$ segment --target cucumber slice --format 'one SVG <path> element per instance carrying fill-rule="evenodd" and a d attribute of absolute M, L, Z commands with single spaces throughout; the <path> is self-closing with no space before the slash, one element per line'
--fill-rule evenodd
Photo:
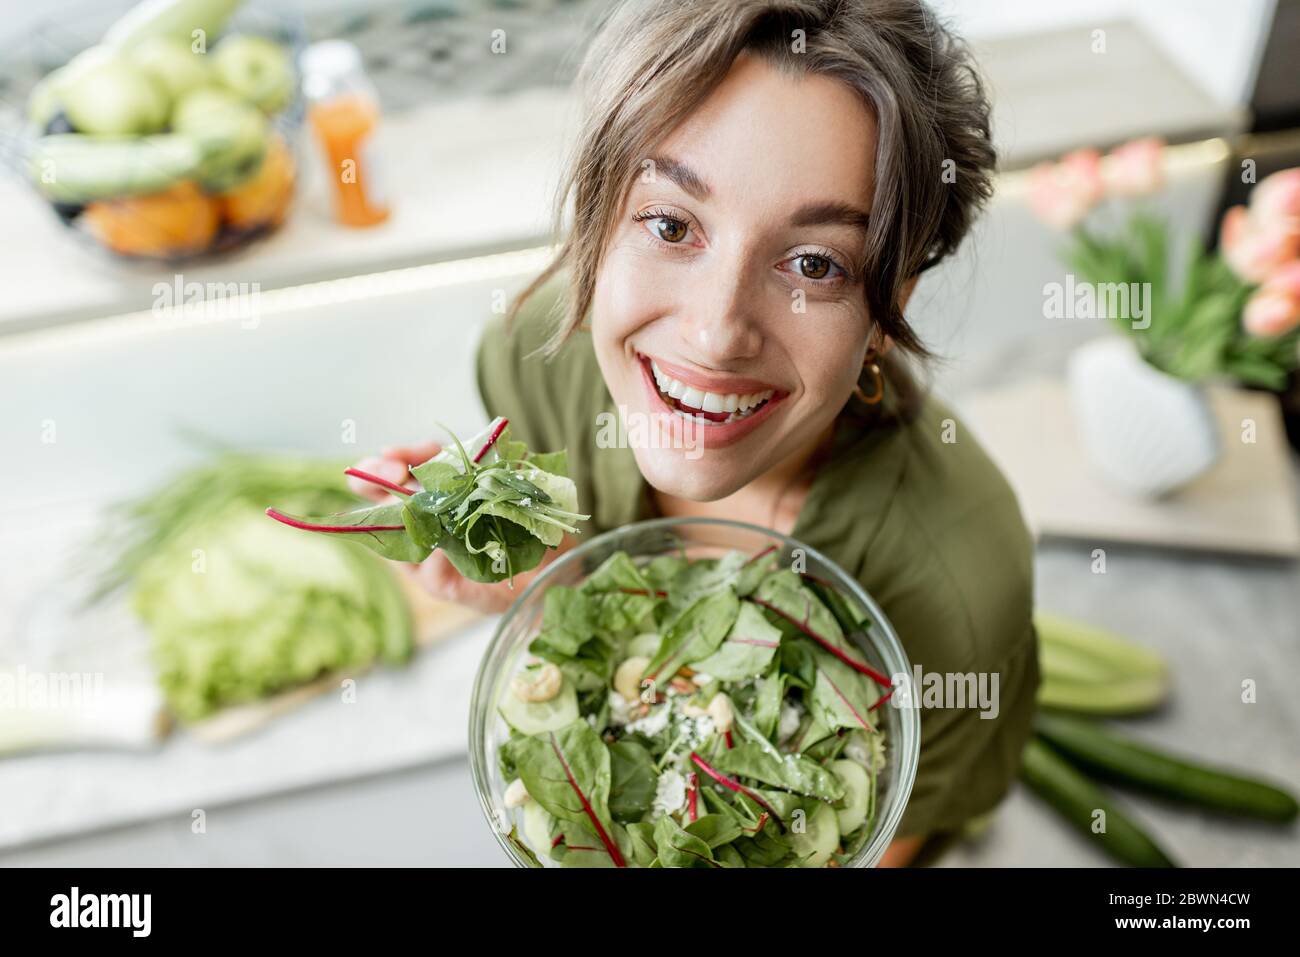
<path fill-rule="evenodd" d="M 824 866 L 829 860 L 838 845 L 840 835 L 836 811 L 828 804 L 818 802 L 815 811 L 806 819 L 803 833 L 791 831 L 790 836 L 791 844 L 796 855 L 803 860 L 800 866 L 810 868 Z"/>
<path fill-rule="evenodd" d="M 523 835 L 534 852 L 540 860 L 550 860 L 552 835 L 555 819 L 537 800 L 530 799 L 523 806 Z"/>
<path fill-rule="evenodd" d="M 844 787 L 845 797 L 835 805 L 840 836 L 846 837 L 860 827 L 865 820 L 870 798 L 871 781 L 867 771 L 857 762 L 845 759 L 832 761 L 829 767 Z"/>
<path fill-rule="evenodd" d="M 653 658 L 661 642 L 661 637 L 658 633 L 648 632 L 636 636 L 629 641 L 625 658 L 632 657 L 644 657 L 648 659 Z"/>
<path fill-rule="evenodd" d="M 559 729 L 578 719 L 579 713 L 576 691 L 566 677 L 559 693 L 549 700 L 540 702 L 525 702 L 508 691 L 503 697 L 498 710 L 503 719 L 513 728 L 521 733 L 531 735 Z"/>

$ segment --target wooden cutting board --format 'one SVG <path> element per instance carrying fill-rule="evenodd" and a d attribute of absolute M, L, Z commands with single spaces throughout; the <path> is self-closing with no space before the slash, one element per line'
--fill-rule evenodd
<path fill-rule="evenodd" d="M 967 424 L 1016 489 L 1026 520 L 1037 535 L 1283 557 L 1300 557 L 1300 527 L 1291 453 L 1276 398 L 1266 393 L 1222 387 L 1210 388 L 1210 402 L 1221 429 L 1223 454 L 1216 466 L 1185 488 L 1157 501 L 1137 499 L 1108 485 L 1090 466 L 1074 423 L 1063 381 L 1039 379 L 994 391 L 972 393 L 957 404 Z M 1240 441 L 1243 418 L 1256 422 L 1255 443 Z"/>

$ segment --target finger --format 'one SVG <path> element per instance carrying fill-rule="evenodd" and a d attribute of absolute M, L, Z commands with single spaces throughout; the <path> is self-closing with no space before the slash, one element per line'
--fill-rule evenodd
<path fill-rule="evenodd" d="M 435 440 L 411 445 L 386 447 L 382 451 L 382 456 L 400 461 L 409 466 L 421 464 L 439 453 L 443 447 Z"/>
<path fill-rule="evenodd" d="M 409 477 L 407 466 L 403 463 L 391 458 L 368 457 L 356 464 L 353 469 L 401 486 Z M 354 493 L 374 502 L 383 502 L 393 493 L 382 486 L 354 475 L 347 475 L 348 488 Z"/>

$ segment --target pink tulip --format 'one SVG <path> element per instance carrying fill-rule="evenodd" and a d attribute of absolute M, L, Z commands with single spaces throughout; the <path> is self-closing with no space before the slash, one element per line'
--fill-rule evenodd
<path fill-rule="evenodd" d="M 1111 152 L 1106 161 L 1107 184 L 1114 193 L 1121 195 L 1135 196 L 1153 192 L 1163 185 L 1164 142 L 1156 137 L 1148 137 L 1129 142 L 1118 147 Z"/>
<path fill-rule="evenodd" d="M 1098 151 L 1089 149 L 1075 151 L 1065 156 L 1057 164 L 1043 163 L 1030 171 L 1028 199 L 1031 208 L 1040 220 L 1056 228 L 1067 229 L 1078 223 L 1104 195 L 1105 188 L 1101 172 L 1101 156 Z"/>
<path fill-rule="evenodd" d="M 1243 325 L 1250 334 L 1263 337 L 1278 337 L 1300 326 L 1300 261 L 1292 261 L 1274 272 L 1252 296 L 1246 305 L 1243 315 Z"/>
<path fill-rule="evenodd" d="M 1249 200 L 1251 216 L 1262 223 L 1274 225 L 1283 230 L 1290 226 L 1293 231 L 1300 228 L 1300 168 L 1292 168 L 1268 176 L 1255 187 Z"/>
<path fill-rule="evenodd" d="M 1247 282 L 1261 282 L 1277 269 L 1300 256 L 1300 224 L 1275 221 L 1262 221 L 1244 206 L 1233 206 L 1224 216 L 1221 228 L 1220 243 L 1224 258 L 1235 273 Z"/>

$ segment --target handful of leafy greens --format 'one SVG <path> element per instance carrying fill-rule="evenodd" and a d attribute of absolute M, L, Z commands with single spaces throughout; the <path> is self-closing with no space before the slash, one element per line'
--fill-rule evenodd
<path fill-rule="evenodd" d="M 252 701 L 338 670 L 364 668 L 378 660 L 402 664 L 413 654 L 414 630 L 410 610 L 398 580 L 380 559 L 334 540 L 293 535 L 264 521 L 260 505 L 272 496 L 307 511 L 343 508 L 353 499 L 334 464 L 225 452 L 211 462 L 181 474 L 150 495 L 117 507 L 93 552 L 104 564 L 95 598 L 126 588 L 133 608 L 149 630 L 152 656 L 169 709 L 184 722 L 198 720 L 225 706 Z"/>
<path fill-rule="evenodd" d="M 347 473 L 387 489 L 403 499 L 318 518 L 300 518 L 269 507 L 266 514 L 291 527 L 322 533 L 349 534 L 387 559 L 406 562 L 422 562 L 436 547 L 442 550 L 461 575 L 478 582 L 498 582 L 539 565 L 547 548 L 559 547 L 565 532 L 577 532 L 575 523 L 590 517 L 577 512 L 576 486 L 567 476 L 566 452 L 534 453 L 509 437 L 506 419 L 499 417 L 467 443 L 473 454 L 453 436 L 454 448 L 447 448 L 410 471 L 423 488 L 417 492 L 351 468 Z"/>
<path fill-rule="evenodd" d="M 664 554 L 639 565 L 623 552 L 615 553 L 576 587 L 554 586 L 545 593 L 542 628 L 528 647 L 535 660 L 516 675 L 497 707 L 510 732 L 496 755 L 507 786 L 505 805 L 518 810 L 510 840 L 530 859 L 580 867 L 835 867 L 856 854 L 874 832 L 877 778 L 884 766 L 884 737 L 872 714 L 892 693 L 889 679 L 868 665 L 848 636 L 872 628 L 871 620 L 833 586 L 778 566 L 775 546 L 751 557 L 738 552 L 700 561 Z"/>

